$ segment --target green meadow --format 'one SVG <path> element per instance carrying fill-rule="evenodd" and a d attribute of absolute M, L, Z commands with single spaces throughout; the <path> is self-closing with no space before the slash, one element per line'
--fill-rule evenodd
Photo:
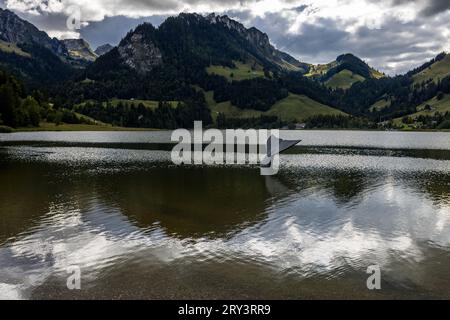
<path fill-rule="evenodd" d="M 225 77 L 230 81 L 239 81 L 257 78 L 264 77 L 264 72 L 261 67 L 257 67 L 253 68 L 249 63 L 245 63 L 234 61 L 236 68 L 231 68 L 222 66 L 218 66 L 214 65 L 207 68 L 208 74 L 214 74 Z"/>
<path fill-rule="evenodd" d="M 436 84 L 440 80 L 450 75 L 450 56 L 448 53 L 444 59 L 435 63 L 428 68 L 417 74 L 413 76 L 414 84 L 419 84 L 423 82 L 432 79 Z"/>
<path fill-rule="evenodd" d="M 366 79 L 365 78 L 348 70 L 342 70 L 329 79 L 326 83 L 327 86 L 334 89 L 338 88 L 343 89 L 348 89 L 354 84 L 358 82 L 362 82 Z"/>
<path fill-rule="evenodd" d="M 206 100 L 211 110 L 211 112 L 214 120 L 219 113 L 224 113 L 226 117 L 233 118 L 246 118 L 257 117 L 263 115 L 271 115 L 276 116 L 285 121 L 293 121 L 300 122 L 305 120 L 310 117 L 317 115 L 331 115 L 346 114 L 333 108 L 317 102 L 304 95 L 289 94 L 289 96 L 279 101 L 271 107 L 271 109 L 265 112 L 254 110 L 244 110 L 232 105 L 230 101 L 218 103 L 214 100 L 212 91 L 210 91 L 205 93 Z"/>
<path fill-rule="evenodd" d="M 21 49 L 15 44 L 14 44 L 0 40 L 0 50 L 5 52 L 8 53 L 14 53 L 21 56 L 26 57 L 31 57 L 31 55 L 29 53 L 25 52 Z"/>

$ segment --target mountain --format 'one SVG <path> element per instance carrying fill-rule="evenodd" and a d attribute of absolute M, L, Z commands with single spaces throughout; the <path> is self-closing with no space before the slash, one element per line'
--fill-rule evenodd
<path fill-rule="evenodd" d="M 168 18 L 157 28 L 145 22 L 125 35 L 116 48 L 106 45 L 98 48 L 98 57 L 84 40 L 63 40 L 52 39 L 32 25 L 7 10 L 0 10 L 0 67 L 23 79 L 29 88 L 51 89 L 51 100 L 101 121 L 118 125 L 149 126 L 160 128 L 174 128 L 191 124 L 193 119 L 202 119 L 209 123 L 213 119 L 219 127 L 232 126 L 250 127 L 254 125 L 276 127 L 283 123 L 306 121 L 306 117 L 325 116 L 314 122 L 345 128 L 347 114 L 359 118 L 352 122 L 358 126 L 375 127 L 377 122 L 424 114 L 430 115 L 433 110 L 446 112 L 450 93 L 450 57 L 445 53 L 404 75 L 389 78 L 374 69 L 361 59 L 351 54 L 343 54 L 327 65 L 314 65 L 302 62 L 272 45 L 267 34 L 255 28 L 248 28 L 227 16 L 184 14 Z M 429 124 L 443 119 L 427 118 Z"/>
<path fill-rule="evenodd" d="M 44 32 L 39 30 L 32 24 L 20 18 L 15 14 L 8 10 L 0 9 L 0 40 L 1 40 L 7 43 L 17 44 L 38 45 L 50 50 L 55 54 L 63 56 L 67 55 L 67 51 L 64 45 L 60 41 L 55 38 L 51 38 Z"/>
<path fill-rule="evenodd" d="M 195 60 L 194 68 L 205 68 L 212 65 L 231 67 L 238 61 L 251 65 L 256 69 L 278 71 L 300 71 L 307 66 L 289 55 L 279 51 L 272 46 L 267 35 L 255 28 L 246 28 L 238 22 L 231 19 L 227 16 L 217 16 L 213 14 L 206 17 L 196 14 L 181 14 L 176 17 L 170 17 L 157 29 L 149 24 L 144 24 L 139 26 L 122 40 L 116 50 L 112 50 L 107 54 L 109 59 L 116 59 L 119 66 L 126 66 L 142 74 L 148 73 L 158 66 L 173 66 L 187 60 Z"/>
<path fill-rule="evenodd" d="M 307 76 L 318 80 L 325 84 L 329 87 L 334 89 L 338 88 L 343 89 L 348 89 L 354 84 L 369 79 L 378 79 L 386 76 L 372 68 L 366 63 L 359 58 L 351 54 L 345 54 L 340 56 L 334 61 L 324 65 L 311 65 Z"/>
<path fill-rule="evenodd" d="M 408 72 L 406 76 L 409 80 L 409 91 L 415 100 L 414 107 L 408 114 L 404 114 L 393 120 L 397 124 L 408 128 L 421 129 L 425 128 L 450 129 L 450 54 L 443 52 L 419 67 Z"/>
<path fill-rule="evenodd" d="M 90 46 L 85 40 L 81 39 L 66 39 L 61 41 L 64 45 L 65 46 L 70 57 L 76 60 L 82 60 L 86 61 L 91 62 L 95 61 L 98 57 L 96 53 L 93 52 Z"/>
<path fill-rule="evenodd" d="M 331 114 L 342 114 L 330 104 L 331 100 L 327 90 L 315 82 L 303 78 L 302 74 L 309 71 L 310 66 L 277 49 L 271 44 L 267 35 L 255 28 L 246 28 L 240 23 L 225 16 L 189 14 L 181 14 L 175 17 L 170 17 L 157 28 L 147 23 L 142 24 L 127 34 L 118 45 L 86 68 L 86 72 L 70 87 L 65 89 L 61 94 L 73 104 L 82 104 L 85 100 L 134 101 L 145 101 L 150 105 L 162 101 L 194 102 L 200 106 L 206 104 L 215 119 L 217 112 L 226 116 L 242 118 L 239 112 L 227 112 L 227 108 L 237 111 L 242 110 L 242 115 L 265 116 L 298 121 L 304 120 L 306 115 L 326 113 Z"/>
<path fill-rule="evenodd" d="M 94 51 L 97 56 L 101 56 L 107 53 L 113 49 L 114 47 L 111 45 L 109 44 L 105 44 L 100 46 Z"/>
<path fill-rule="evenodd" d="M 268 35 L 253 27 L 247 29 L 240 23 L 231 19 L 226 15 L 222 16 L 213 14 L 209 14 L 206 18 L 211 24 L 219 25 L 237 33 L 241 37 L 247 41 L 250 45 L 248 49 L 250 53 L 279 67 L 282 69 L 292 71 L 301 71 L 305 72 L 308 68 L 308 64 L 302 63 L 297 60 L 288 54 L 277 50 L 270 42 Z"/>
<path fill-rule="evenodd" d="M 130 34 L 123 40 L 121 42 L 117 49 L 122 60 L 125 65 L 141 74 L 144 74 L 151 71 L 156 67 L 164 65 L 163 64 L 162 54 L 155 35 L 157 31 L 150 25 L 144 25 L 140 28 L 138 27 L 134 33 Z"/>
<path fill-rule="evenodd" d="M 413 78 L 415 84 L 420 84 L 424 82 L 432 81 L 436 83 L 448 76 L 450 76 L 450 54 L 443 52 L 430 61 L 426 63 L 420 67 L 409 72 L 408 75 Z"/>
<path fill-rule="evenodd" d="M 20 18 L 15 14 L 8 10 L 0 9 L 0 67 L 9 71 L 15 74 L 21 78 L 31 87 L 40 87 L 61 82 L 69 78 L 72 73 L 72 68 L 69 63 L 70 58 L 65 45 L 55 38 L 51 38 L 44 32 L 39 30 L 32 24 Z"/>
<path fill-rule="evenodd" d="M 240 79 L 265 78 L 275 74 L 293 71 L 304 73 L 310 66 L 278 50 L 271 44 L 267 35 L 255 28 L 246 28 L 240 23 L 226 16 L 189 14 L 181 14 L 175 17 L 170 17 L 157 28 L 146 22 L 127 34 L 117 46 L 96 60 L 94 64 L 87 68 L 88 78 L 97 81 L 97 86 L 101 83 L 107 83 L 115 88 L 104 93 L 105 95 L 118 94 L 124 97 L 139 96 L 157 98 L 157 92 L 150 92 L 145 88 L 140 89 L 144 84 L 141 78 L 151 78 L 153 82 L 162 82 L 171 88 L 166 88 L 166 96 L 180 95 L 191 89 L 175 87 L 167 84 L 171 81 L 187 86 L 195 84 L 210 88 L 223 73 L 240 76 Z M 118 79 L 118 73 L 123 77 L 128 77 L 127 81 Z M 179 91 L 172 95 L 172 91 Z M 133 88 L 129 86 L 134 82 Z"/>

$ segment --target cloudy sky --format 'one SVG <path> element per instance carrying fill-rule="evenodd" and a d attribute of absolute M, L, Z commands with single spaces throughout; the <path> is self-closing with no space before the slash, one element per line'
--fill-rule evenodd
<path fill-rule="evenodd" d="M 145 20 L 158 26 L 167 16 L 181 12 L 216 13 L 226 14 L 244 23 L 247 27 L 254 26 L 267 33 L 276 46 L 303 61 L 313 63 L 325 63 L 333 60 L 340 54 L 350 52 L 356 54 L 378 69 L 390 74 L 401 73 L 421 64 L 443 51 L 450 51 L 450 0 L 0 0 L 0 6 L 11 9 L 24 18 L 32 22 L 52 36 L 60 37 L 83 37 L 94 47 L 106 43 L 116 44 L 126 32 Z M 81 14 L 81 29 L 71 30 L 67 28 L 67 17 L 76 15 L 78 9 Z"/>

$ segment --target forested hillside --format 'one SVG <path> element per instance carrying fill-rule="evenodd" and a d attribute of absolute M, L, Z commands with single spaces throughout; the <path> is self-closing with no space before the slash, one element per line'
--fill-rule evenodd
<path fill-rule="evenodd" d="M 274 47 L 266 34 L 255 28 L 248 28 L 226 16 L 187 14 L 170 17 L 157 28 L 145 22 L 127 34 L 116 47 L 108 46 L 98 58 L 90 49 L 89 44 L 83 40 L 58 41 L 50 38 L 33 26 L 6 10 L 1 10 L 0 27 L 4 30 L 0 39 L 0 65 L 3 69 L 3 87 L 2 120 L 4 124 L 15 127 L 39 124 L 40 120 L 78 121 L 68 113 L 83 115 L 87 118 L 119 126 L 147 128 L 164 128 L 191 127 L 194 120 L 203 120 L 206 125 L 252 127 L 284 127 L 306 122 L 308 126 L 314 127 L 427 128 L 438 128 L 446 118 L 450 78 L 449 55 L 442 53 L 432 60 L 404 75 L 389 77 L 379 72 L 354 55 L 346 53 L 327 65 L 314 65 L 302 62 Z M 34 111 L 36 103 L 40 109 L 38 121 Z M 36 34 L 30 38 L 22 32 Z"/>

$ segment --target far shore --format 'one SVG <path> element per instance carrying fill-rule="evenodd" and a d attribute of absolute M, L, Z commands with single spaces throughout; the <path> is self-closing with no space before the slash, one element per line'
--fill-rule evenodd
<path fill-rule="evenodd" d="M 53 123 L 44 123 L 37 127 L 27 127 L 13 128 L 2 126 L 0 124 L 0 133 L 30 132 L 81 132 L 85 131 L 118 132 L 122 131 L 123 132 L 129 131 L 133 132 L 160 131 L 167 131 L 168 129 L 137 128 L 121 127 L 109 125 L 100 125 L 78 124 L 61 124 L 57 125 Z M 299 131 L 306 131 L 304 130 L 313 131 L 376 131 L 383 132 L 387 131 L 398 132 L 450 132 L 450 129 L 436 130 L 438 129 L 417 129 L 395 130 L 369 129 L 362 129 L 330 128 L 328 129 L 323 128 L 319 129 L 296 129 Z"/>
<path fill-rule="evenodd" d="M 44 132 L 77 131 L 109 131 L 113 132 L 120 131 L 157 131 L 160 129 L 142 128 L 134 128 L 120 127 L 109 125 L 100 125 L 78 124 L 61 124 L 57 125 L 53 123 L 46 123 L 41 125 L 38 127 L 26 127 L 14 128 L 4 127 L 3 131 L 0 125 L 0 132 L 6 133 L 23 132 Z"/>

